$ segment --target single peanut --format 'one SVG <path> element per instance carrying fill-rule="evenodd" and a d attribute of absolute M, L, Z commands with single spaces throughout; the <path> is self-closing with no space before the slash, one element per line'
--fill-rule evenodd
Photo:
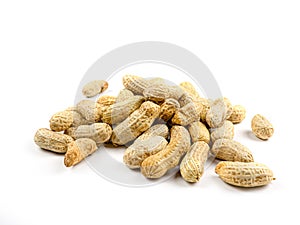
<path fill-rule="evenodd" d="M 116 124 L 121 122 L 127 118 L 132 112 L 139 108 L 144 101 L 144 97 L 140 96 L 133 96 L 128 99 L 120 102 L 118 102 L 107 107 L 103 107 L 102 110 L 102 121 L 109 124 Z"/>
<path fill-rule="evenodd" d="M 205 125 L 201 122 L 200 121 L 196 121 L 196 122 L 191 123 L 188 128 L 192 141 L 193 142 L 203 141 L 207 143 L 207 145 L 210 141 L 210 135 L 209 131 Z"/>
<path fill-rule="evenodd" d="M 197 141 L 192 145 L 190 150 L 187 153 L 183 159 L 180 165 L 180 171 L 182 178 L 188 182 L 198 182 L 202 176 L 204 171 L 204 165 L 208 157 L 209 147 L 207 143 L 202 141 Z"/>
<path fill-rule="evenodd" d="M 193 122 L 201 120 L 200 119 L 200 115 L 202 108 L 202 106 L 203 105 L 192 102 L 184 106 L 175 112 L 175 113 L 172 119 L 172 123 L 175 124 L 184 126 L 188 125 Z"/>
<path fill-rule="evenodd" d="M 188 93 L 192 96 L 193 96 L 194 99 L 200 98 L 200 95 L 199 94 L 193 85 L 193 84 L 187 81 L 180 83 L 179 85 L 184 91 Z"/>
<path fill-rule="evenodd" d="M 108 87 L 108 83 L 106 81 L 102 80 L 95 80 L 90 82 L 86 84 L 85 84 L 82 90 L 83 95 L 87 97 L 93 97 L 100 93 L 104 92 Z"/>
<path fill-rule="evenodd" d="M 116 97 L 114 96 L 107 95 L 103 95 L 101 96 L 97 99 L 97 103 L 104 106 L 109 106 L 115 103 L 116 101 Z"/>
<path fill-rule="evenodd" d="M 153 136 L 146 139 L 144 140 L 138 139 L 131 145 L 127 148 L 124 154 L 123 159 L 124 163 L 130 168 L 139 168 L 141 164 L 146 158 L 159 152 L 165 148 L 167 146 L 168 142 L 163 137 L 159 136 Z"/>
<path fill-rule="evenodd" d="M 142 133 L 148 129 L 149 129 L 152 124 L 159 114 L 160 107 L 156 104 L 152 102 L 148 101 L 145 101 L 140 107 L 140 108 L 135 111 L 126 119 L 119 124 L 113 129 L 113 133 L 111 139 L 112 143 L 116 145 L 123 145 L 133 140 L 139 136 Z"/>
<path fill-rule="evenodd" d="M 156 136 L 160 136 L 166 139 L 167 138 L 169 134 L 169 130 L 167 126 L 164 124 L 157 124 L 151 127 L 139 136 L 138 136 L 137 140 L 145 140 L 150 138 L 151 137 Z"/>
<path fill-rule="evenodd" d="M 65 155 L 64 162 L 65 166 L 68 167 L 73 166 L 81 161 L 85 158 L 93 153 L 98 149 L 95 141 L 91 139 L 87 138 L 80 138 L 69 144 L 68 147 L 67 151 Z"/>
<path fill-rule="evenodd" d="M 74 141 L 73 138 L 67 135 L 60 133 L 55 132 L 45 128 L 40 128 L 36 133 L 34 137 L 34 140 L 35 142 L 40 148 L 58 153 L 65 153 L 67 150 L 67 146 L 68 144 L 73 142 Z"/>
<path fill-rule="evenodd" d="M 177 86 L 172 86 L 165 84 L 155 84 L 157 85 L 153 85 L 149 86 L 144 90 L 143 95 L 149 100 L 153 101 L 157 103 L 163 102 L 167 99 L 169 98 L 173 98 L 176 100 L 178 100 L 183 94 L 183 92 L 181 88 Z"/>
<path fill-rule="evenodd" d="M 73 121 L 70 128 L 73 127 L 77 127 L 81 125 L 86 125 L 90 123 L 89 121 L 88 121 L 78 112 L 76 107 L 70 107 L 66 109 L 66 111 L 70 111 L 72 113 Z M 66 128 L 65 130 L 67 130 Z"/>
<path fill-rule="evenodd" d="M 207 112 L 206 117 L 206 121 L 208 125 L 212 128 L 216 128 L 222 126 L 224 122 L 228 116 L 229 115 L 227 105 L 223 98 L 219 98 L 211 103 L 210 107 Z"/>
<path fill-rule="evenodd" d="M 215 171 L 223 181 L 227 183 L 235 186 L 244 187 L 254 187 L 261 186 L 269 184 L 272 180 L 276 180 L 273 176 L 273 172 L 265 165 L 260 163 L 252 162 L 228 162 L 224 161 L 218 163 L 215 169 Z"/>
<path fill-rule="evenodd" d="M 102 114 L 101 105 L 93 101 L 89 100 L 81 100 L 76 106 L 77 111 L 90 123 L 99 122 L 101 119 Z"/>
<path fill-rule="evenodd" d="M 178 101 L 180 105 L 180 107 L 182 107 L 190 103 L 193 103 L 194 102 L 193 97 L 189 94 L 185 92 L 184 93 L 180 98 Z"/>
<path fill-rule="evenodd" d="M 241 122 L 245 119 L 246 115 L 246 110 L 243 106 L 239 105 L 234 105 L 236 106 L 233 106 L 232 114 L 231 115 L 228 119 L 230 121 L 234 124 L 240 123 Z"/>
<path fill-rule="evenodd" d="M 222 160 L 231 161 L 249 162 L 253 162 L 254 160 L 251 152 L 248 148 L 236 141 L 228 139 L 219 139 L 214 142 L 214 143 L 211 150 L 212 154 L 217 158 Z"/>
<path fill-rule="evenodd" d="M 218 128 L 215 128 L 211 133 L 211 139 L 213 144 L 217 139 L 225 138 L 226 139 L 233 139 L 234 135 L 234 127 L 233 123 L 227 120 L 226 120 L 222 126 Z"/>
<path fill-rule="evenodd" d="M 127 89 L 124 89 L 120 91 L 116 99 L 116 103 L 124 101 L 132 97 L 133 96 L 134 96 L 133 92 Z"/>
<path fill-rule="evenodd" d="M 77 127 L 75 131 L 69 133 L 70 136 L 77 140 L 78 139 L 83 138 L 87 138 L 91 139 L 95 141 L 97 145 L 100 145 L 102 143 L 107 142 L 110 138 L 112 134 L 112 129 L 108 124 L 104 123 L 93 123 L 95 124 L 87 125 L 82 125 L 78 127 Z"/>
<path fill-rule="evenodd" d="M 251 125 L 252 131 L 255 135 L 257 137 L 263 140 L 267 140 L 268 139 L 273 135 L 274 131 L 273 125 L 263 116 L 259 114 L 258 114 L 254 116 L 251 122 Z"/>
<path fill-rule="evenodd" d="M 190 136 L 187 130 L 182 126 L 173 126 L 171 129 L 171 138 L 169 143 L 165 149 L 161 151 L 156 154 L 149 157 L 144 160 L 141 165 L 141 171 L 144 176 L 148 178 L 158 178 L 164 175 L 168 170 L 177 166 L 181 157 L 190 149 Z"/>
<path fill-rule="evenodd" d="M 125 75 L 122 80 L 125 88 L 131 91 L 135 94 L 137 94 L 142 95 L 144 91 L 149 85 L 148 81 L 145 79 L 141 77 L 133 75 Z"/>
<path fill-rule="evenodd" d="M 67 129 L 72 126 L 73 122 L 73 113 L 70 111 L 65 110 L 54 114 L 51 118 L 49 122 L 50 124 L 50 128 L 51 130 L 59 132 L 59 131 L 63 131 Z"/>
<path fill-rule="evenodd" d="M 160 113 L 159 117 L 165 121 L 167 122 L 167 121 L 171 119 L 176 111 L 177 110 L 180 108 L 180 105 L 177 100 L 170 98 L 168 99 L 166 99 L 162 105 L 160 107 Z"/>

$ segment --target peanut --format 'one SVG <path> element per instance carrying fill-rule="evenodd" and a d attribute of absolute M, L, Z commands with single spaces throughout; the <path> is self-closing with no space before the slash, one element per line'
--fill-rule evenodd
<path fill-rule="evenodd" d="M 166 139 L 167 138 L 169 134 L 169 130 L 167 126 L 164 124 L 157 124 L 151 127 L 138 137 L 137 139 L 141 140 L 145 140 L 150 138 L 151 137 L 156 136 L 160 136 Z"/>
<path fill-rule="evenodd" d="M 161 151 L 156 154 L 149 157 L 144 160 L 141 165 L 141 171 L 144 176 L 148 178 L 158 178 L 164 175 L 169 169 L 173 168 L 178 165 L 180 158 L 189 150 L 190 146 L 190 137 L 188 131 L 184 127 L 180 126 L 173 126 L 171 129 L 171 138 L 169 143 L 165 149 Z"/>
<path fill-rule="evenodd" d="M 54 114 L 51 118 L 49 122 L 50 124 L 50 128 L 51 130 L 59 132 L 59 131 L 63 131 L 69 128 L 73 123 L 73 113 L 70 111 L 65 110 Z"/>
<path fill-rule="evenodd" d="M 210 107 L 207 112 L 206 117 L 206 121 L 208 125 L 212 128 L 216 128 L 222 126 L 224 122 L 228 116 L 229 115 L 227 105 L 223 98 L 219 98 L 211 103 Z"/>
<path fill-rule="evenodd" d="M 192 123 L 191 123 L 188 128 L 192 141 L 193 142 L 203 141 L 207 143 L 207 145 L 210 141 L 210 135 L 209 131 L 204 124 L 199 121 L 197 121 Z"/>
<path fill-rule="evenodd" d="M 101 119 L 102 114 L 101 105 L 97 103 L 90 100 L 81 100 L 76 106 L 77 111 L 90 123 L 99 122 Z"/>
<path fill-rule="evenodd" d="M 233 106 L 232 114 L 231 115 L 228 119 L 230 121 L 234 124 L 240 123 L 241 122 L 245 119 L 246 115 L 246 110 L 243 106 L 239 105 L 234 105 L 236 106 Z"/>
<path fill-rule="evenodd" d="M 66 109 L 66 111 L 70 111 L 71 112 L 73 117 L 73 121 L 71 127 L 69 128 L 73 127 L 77 127 L 81 125 L 85 125 L 90 123 L 77 111 L 76 107 L 70 107 Z"/>
<path fill-rule="evenodd" d="M 86 138 L 87 138 L 91 139 L 95 141 L 97 145 L 101 145 L 99 144 L 106 142 L 110 139 L 112 133 L 112 129 L 108 124 L 104 123 L 93 123 L 95 124 L 87 125 L 82 125 L 78 127 L 77 128 L 75 131 L 69 133 L 69 135 L 75 139 Z"/>
<path fill-rule="evenodd" d="M 190 103 L 191 103 L 195 102 L 193 101 L 193 97 L 189 94 L 185 92 L 180 98 L 178 101 L 180 105 L 180 107 L 182 107 Z"/>
<path fill-rule="evenodd" d="M 135 94 L 137 94 L 142 95 L 144 91 L 149 85 L 148 81 L 145 79 L 141 77 L 133 75 L 125 75 L 122 80 L 125 88 L 131 91 Z"/>
<path fill-rule="evenodd" d="M 165 121 L 167 122 L 167 121 L 171 119 L 176 111 L 176 110 L 180 108 L 180 106 L 177 100 L 170 98 L 168 99 L 166 99 L 162 105 L 160 107 L 160 113 L 159 117 Z"/>
<path fill-rule="evenodd" d="M 157 85 L 152 85 L 146 88 L 143 93 L 144 97 L 145 97 L 149 100 L 153 101 L 157 103 L 164 102 L 165 100 L 169 98 L 173 98 L 176 100 L 180 99 L 180 98 L 183 94 L 183 92 L 181 88 L 177 86 L 172 86 L 164 84 L 155 84 Z"/>
<path fill-rule="evenodd" d="M 134 96 L 133 92 L 131 92 L 131 91 L 127 89 L 124 89 L 120 91 L 116 99 L 116 103 L 124 101 L 132 97 L 133 96 Z"/>
<path fill-rule="evenodd" d="M 114 96 L 106 95 L 102 95 L 104 96 L 100 96 L 97 100 L 97 103 L 104 106 L 109 106 L 115 103 L 116 101 L 116 97 Z"/>
<path fill-rule="evenodd" d="M 83 95 L 87 97 L 93 97 L 100 93 L 104 92 L 108 87 L 108 83 L 106 81 L 102 80 L 95 80 L 90 82 L 86 84 L 85 84 L 82 90 Z"/>
<path fill-rule="evenodd" d="M 227 139 L 233 139 L 234 135 L 234 127 L 233 123 L 227 120 L 226 120 L 222 126 L 218 128 L 211 132 L 211 139 L 213 143 L 218 139 L 224 138 Z"/>
<path fill-rule="evenodd" d="M 157 153 L 162 150 L 167 146 L 168 142 L 163 137 L 159 136 L 153 136 L 146 139 L 144 140 L 138 139 L 131 145 L 127 148 L 124 154 L 123 159 L 124 163 L 130 168 L 139 168 L 142 162 L 148 157 Z"/>
<path fill-rule="evenodd" d="M 249 149 L 238 142 L 228 139 L 219 139 L 214 142 L 214 143 L 211 150 L 212 154 L 215 155 L 216 158 L 228 161 L 252 162 L 254 161 L 251 151 Z"/>
<path fill-rule="evenodd" d="M 152 124 L 159 114 L 160 107 L 156 104 L 152 102 L 148 101 L 146 101 L 141 105 L 139 109 L 133 112 L 129 117 L 119 124 L 113 129 L 113 133 L 111 139 L 112 143 L 116 145 L 123 145 L 133 140 L 146 130 L 149 129 Z"/>
<path fill-rule="evenodd" d="M 202 105 L 197 103 L 192 102 L 184 106 L 177 111 L 175 113 L 172 119 L 172 123 L 184 126 L 188 125 L 193 122 L 201 120 L 200 119 L 200 114 L 202 109 Z"/>
<path fill-rule="evenodd" d="M 65 153 L 67 150 L 67 146 L 68 144 L 73 142 L 74 140 L 70 136 L 63 134 L 54 132 L 50 130 L 45 128 L 40 128 L 36 133 L 34 137 L 34 140 L 35 142 L 40 148 L 58 153 Z"/>
<path fill-rule="evenodd" d="M 223 161 L 218 163 L 215 169 L 215 171 L 223 181 L 227 183 L 235 186 L 244 187 L 254 187 L 261 186 L 269 184 L 272 180 L 276 180 L 273 176 L 273 172 L 265 165 L 260 163 L 252 162 L 227 162 Z"/>
<path fill-rule="evenodd" d="M 202 176 L 204 171 L 204 165 L 206 161 L 208 156 L 209 148 L 208 144 L 202 141 L 197 141 L 192 145 L 190 150 L 187 153 L 183 159 L 180 165 L 180 171 L 182 178 L 188 182 L 198 182 Z"/>
<path fill-rule="evenodd" d="M 102 121 L 109 124 L 116 124 L 123 121 L 124 120 L 134 111 L 140 107 L 144 100 L 144 97 L 140 96 L 133 96 L 128 99 L 124 101 L 118 102 L 107 107 L 103 107 L 102 110 Z"/>
<path fill-rule="evenodd" d="M 183 90 L 189 94 L 195 99 L 201 98 L 200 97 L 200 96 L 198 92 L 197 92 L 195 88 L 192 84 L 193 83 L 191 83 L 187 81 L 180 83 L 179 85 Z"/>
<path fill-rule="evenodd" d="M 263 116 L 259 114 L 258 114 L 254 116 L 251 122 L 251 125 L 252 131 L 255 135 L 257 137 L 263 140 L 267 140 L 268 139 L 273 135 L 274 131 L 273 125 Z"/>
<path fill-rule="evenodd" d="M 64 162 L 65 166 L 68 167 L 73 166 L 81 161 L 85 158 L 93 153 L 98 149 L 96 143 L 92 139 L 86 138 L 80 138 L 69 144 L 68 147 L 67 151 L 65 155 Z"/>

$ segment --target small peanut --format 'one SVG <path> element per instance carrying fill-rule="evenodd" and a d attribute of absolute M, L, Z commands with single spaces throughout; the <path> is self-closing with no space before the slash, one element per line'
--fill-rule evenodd
<path fill-rule="evenodd" d="M 156 104 L 152 102 L 148 101 L 145 101 L 140 107 L 140 108 L 135 111 L 126 119 L 119 124 L 113 129 L 113 133 L 111 139 L 112 143 L 116 145 L 123 145 L 133 140 L 139 136 L 142 133 L 148 129 L 149 129 L 152 124 L 159 114 L 160 107 Z"/>
<path fill-rule="evenodd" d="M 198 182 L 202 176 L 204 171 L 204 165 L 206 161 L 208 156 L 209 148 L 208 144 L 202 141 L 197 141 L 192 145 L 190 150 L 187 153 L 183 159 L 180 165 L 180 171 L 182 178 L 188 182 Z"/>
<path fill-rule="evenodd" d="M 50 129 L 58 132 L 63 131 L 67 129 L 72 126 L 73 122 L 73 113 L 70 111 L 65 110 L 54 114 L 51 118 L 49 122 L 50 124 Z"/>
<path fill-rule="evenodd" d="M 86 84 L 85 84 L 82 90 L 83 95 L 85 95 L 87 97 L 93 97 L 100 93 L 104 92 L 108 87 L 108 83 L 106 81 L 102 80 L 95 80 L 90 82 Z"/>
<path fill-rule="evenodd" d="M 73 166 L 81 161 L 85 158 L 93 153 L 98 149 L 96 143 L 92 139 L 86 138 L 80 138 L 69 144 L 68 147 L 67 151 L 65 155 L 64 162 L 65 166 L 68 167 Z"/>
<path fill-rule="evenodd" d="M 102 114 L 101 105 L 93 101 L 89 100 L 81 100 L 76 106 L 77 111 L 89 122 L 91 123 L 98 122 L 100 121 Z"/>
<path fill-rule="evenodd" d="M 144 140 L 138 139 L 131 145 L 127 148 L 124 154 L 123 159 L 124 163 L 130 168 L 139 168 L 141 164 L 146 158 L 159 152 L 165 148 L 167 146 L 168 142 L 163 137 L 159 136 L 153 136 L 146 139 Z"/>
<path fill-rule="evenodd" d="M 167 121 L 171 119 L 176 111 L 177 110 L 181 107 L 180 106 L 177 100 L 170 98 L 168 99 L 166 99 L 162 105 L 160 107 L 160 113 L 159 117 L 165 121 L 167 122 Z"/>
<path fill-rule="evenodd" d="M 163 102 L 167 99 L 169 98 L 173 98 L 176 100 L 180 99 L 184 92 L 183 91 L 180 87 L 176 86 L 172 86 L 165 84 L 155 84 L 157 85 L 153 85 L 149 86 L 144 90 L 143 95 L 149 100 L 153 101 L 157 103 Z"/>
<path fill-rule="evenodd" d="M 257 137 L 263 140 L 267 140 L 268 139 L 273 135 L 274 131 L 273 125 L 263 116 L 259 114 L 258 114 L 254 116 L 251 122 L 251 125 L 252 131 L 255 135 Z"/>
<path fill-rule="evenodd" d="M 164 175 L 169 169 L 173 168 L 178 165 L 180 159 L 190 148 L 190 136 L 187 130 L 182 126 L 173 126 L 171 129 L 171 138 L 169 143 L 165 149 L 161 151 L 156 154 L 149 157 L 144 160 L 141 165 L 141 171 L 144 176 L 148 178 L 158 178 Z"/>
<path fill-rule="evenodd" d="M 72 114 L 73 118 L 73 122 L 70 128 L 73 127 L 77 127 L 81 125 L 85 125 L 90 123 L 77 111 L 76 107 L 70 107 L 66 109 L 66 111 L 70 111 Z"/>
<path fill-rule="evenodd" d="M 234 127 L 233 123 L 227 120 L 226 120 L 222 126 L 218 128 L 217 128 L 211 132 L 211 139 L 213 144 L 217 139 L 225 138 L 226 139 L 233 139 L 234 135 Z"/>
<path fill-rule="evenodd" d="M 133 92 L 127 89 L 124 89 L 120 91 L 116 99 L 116 103 L 124 101 L 132 97 L 133 96 L 134 96 Z"/>
<path fill-rule="evenodd" d="M 260 163 L 252 162 L 228 162 L 224 161 L 218 163 L 215 169 L 215 171 L 223 181 L 227 183 L 235 186 L 244 187 L 254 187 L 261 186 L 269 184 L 272 180 L 276 180 L 273 176 L 273 172 L 265 165 Z"/>
<path fill-rule="evenodd" d="M 164 124 L 157 124 L 151 127 L 139 136 L 138 137 L 137 139 L 141 140 L 145 140 L 150 138 L 151 137 L 156 136 L 160 136 L 166 139 L 167 138 L 169 134 L 169 130 L 167 126 Z"/>
<path fill-rule="evenodd" d="M 145 79 L 141 77 L 133 75 L 125 75 L 122 80 L 125 88 L 131 91 L 135 94 L 137 94 L 142 95 L 144 91 L 149 85 L 148 81 Z"/>
<path fill-rule="evenodd" d="M 228 106 L 227 108 L 228 101 L 225 102 L 223 98 L 219 98 L 211 103 L 210 107 L 207 112 L 206 117 L 206 121 L 208 125 L 212 128 L 216 128 L 222 126 L 227 117 L 229 117 L 230 116 L 228 112 Z"/>
<path fill-rule="evenodd" d="M 205 142 L 208 144 L 210 141 L 210 135 L 209 131 L 204 124 L 199 121 L 198 121 L 191 123 L 188 128 L 189 132 L 191 136 L 192 142 L 204 141 Z"/>
<path fill-rule="evenodd" d="M 228 139 L 219 139 L 214 142 L 214 143 L 211 150 L 212 154 L 215 155 L 216 158 L 228 161 L 252 162 L 254 161 L 251 151 L 248 148 L 236 141 Z"/>
<path fill-rule="evenodd" d="M 200 119 L 200 114 L 202 109 L 202 105 L 197 103 L 192 102 L 184 106 L 175 112 L 175 113 L 172 119 L 172 123 L 175 124 L 184 126 L 188 125 L 193 122 L 201 120 Z"/>
<path fill-rule="evenodd" d="M 58 153 L 65 153 L 67 150 L 67 146 L 68 144 L 73 142 L 74 141 L 73 138 L 67 135 L 60 133 L 55 132 L 45 128 L 40 128 L 36 133 L 34 137 L 34 140 L 35 142 L 40 148 Z"/>
<path fill-rule="evenodd" d="M 230 121 L 234 124 L 240 123 L 241 122 L 245 119 L 246 115 L 246 110 L 243 106 L 239 105 L 234 105 L 236 106 L 233 106 L 232 114 L 231 115 L 228 119 Z"/>

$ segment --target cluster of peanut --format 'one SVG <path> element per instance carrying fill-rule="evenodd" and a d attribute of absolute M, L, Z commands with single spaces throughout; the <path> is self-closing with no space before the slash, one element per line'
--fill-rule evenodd
<path fill-rule="evenodd" d="M 272 172 L 267 166 L 254 162 L 252 154 L 249 149 L 233 139 L 234 135 L 234 124 L 242 122 L 246 115 L 245 107 L 238 105 L 233 106 L 227 98 L 221 98 L 213 101 L 201 97 L 190 82 L 184 82 L 177 85 L 169 85 L 162 78 L 147 79 L 132 75 L 124 75 L 123 80 L 124 89 L 119 92 L 118 96 L 101 95 L 96 102 L 87 99 L 79 101 L 76 106 L 54 114 L 50 120 L 50 129 L 43 128 L 38 130 L 34 139 L 37 145 L 44 149 L 65 154 L 64 162 L 67 167 L 75 165 L 98 149 L 99 145 L 103 143 L 111 143 L 116 146 L 127 146 L 122 160 L 129 168 L 134 169 L 138 168 L 146 178 L 159 178 L 166 174 L 168 170 L 179 165 L 181 175 L 187 182 L 198 182 L 203 175 L 205 162 L 210 154 L 223 161 L 218 164 L 215 170 L 222 180 L 233 185 L 247 187 L 266 185 L 274 179 Z M 258 138 L 267 139 L 272 136 L 274 129 L 270 122 L 261 115 L 256 115 L 252 121 L 252 131 Z M 87 97 L 92 97 L 106 90 L 109 84 L 105 81 L 92 81 L 84 86 L 82 93 Z"/>

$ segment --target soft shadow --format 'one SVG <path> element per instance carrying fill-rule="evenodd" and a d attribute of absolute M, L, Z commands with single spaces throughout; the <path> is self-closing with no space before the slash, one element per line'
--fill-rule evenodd
<path fill-rule="evenodd" d="M 264 141 L 258 138 L 253 134 L 251 130 L 245 130 L 242 132 L 243 136 L 245 136 L 247 138 L 251 139 L 251 140 L 259 142 L 260 141 Z"/>

